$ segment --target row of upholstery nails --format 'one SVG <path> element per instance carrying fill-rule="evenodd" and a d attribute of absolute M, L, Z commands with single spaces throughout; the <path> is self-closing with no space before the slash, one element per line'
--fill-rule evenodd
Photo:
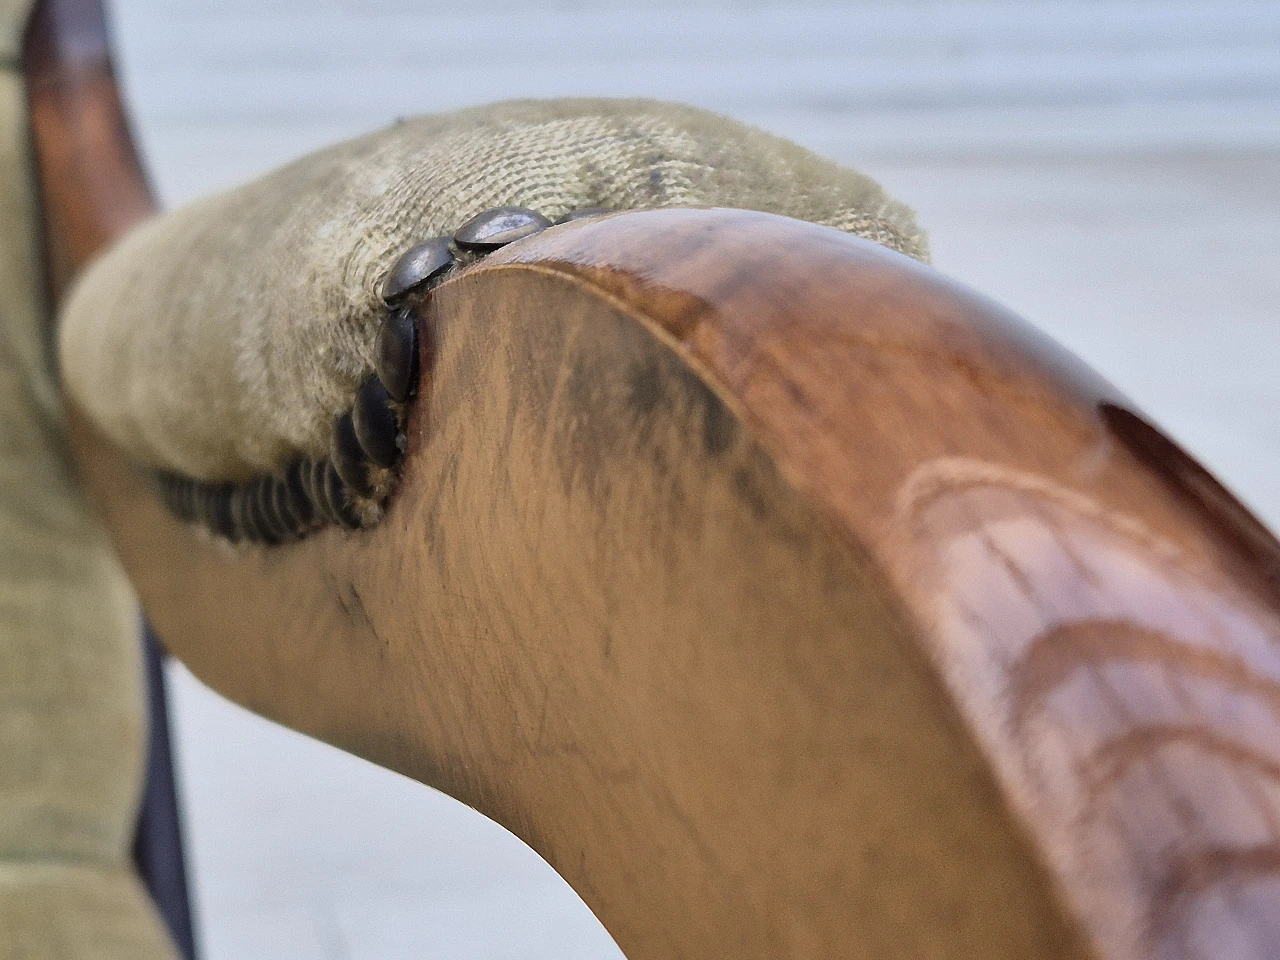
<path fill-rule="evenodd" d="M 166 473 L 157 475 L 161 499 L 181 519 L 199 524 L 228 541 L 274 545 L 293 541 L 331 523 L 353 530 L 378 513 L 379 497 L 388 494 L 388 484 L 378 481 L 396 468 L 405 450 L 404 411 L 417 386 L 419 346 L 413 309 L 452 269 L 554 224 L 535 211 L 520 207 L 501 207 L 482 212 L 459 227 L 452 236 L 431 238 L 404 251 L 383 278 L 380 292 L 387 310 L 376 337 L 374 372 L 359 385 L 352 410 L 338 416 L 333 423 L 328 458 L 296 460 L 280 474 L 259 477 L 244 483 L 209 483 Z M 555 224 L 603 215 L 611 211 L 595 208 L 571 211 Z"/>
<path fill-rule="evenodd" d="M 158 480 L 162 499 L 179 518 L 204 526 L 214 533 L 234 543 L 243 541 L 273 545 L 298 539 L 315 529 L 330 523 L 351 527 L 359 526 L 359 519 L 332 464 L 327 461 L 300 460 L 293 463 L 280 475 L 263 476 L 240 484 L 213 484 L 171 474 L 160 474 Z"/>

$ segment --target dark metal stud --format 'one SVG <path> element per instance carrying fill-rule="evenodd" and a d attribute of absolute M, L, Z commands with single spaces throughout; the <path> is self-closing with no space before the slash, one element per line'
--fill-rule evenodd
<path fill-rule="evenodd" d="M 558 225 L 579 220 L 596 218 L 613 213 L 617 211 L 606 208 L 598 207 L 590 207 L 570 211 L 554 221 L 554 225 Z"/>
<path fill-rule="evenodd" d="M 207 522 L 214 532 L 233 543 L 238 542 L 241 538 L 241 532 L 235 522 L 231 507 L 232 488 L 228 485 L 219 485 L 210 489 L 207 502 Z"/>
<path fill-rule="evenodd" d="M 400 256 L 384 277 L 381 286 L 381 296 L 389 306 L 444 273 L 454 263 L 454 256 L 450 248 L 448 236 L 428 240 L 411 247 Z"/>
<path fill-rule="evenodd" d="M 305 463 L 304 479 L 310 500 L 316 512 L 316 518 L 318 523 L 337 522 L 337 518 L 333 515 L 328 502 L 324 484 L 327 465 L 327 460 L 313 461 Z"/>
<path fill-rule="evenodd" d="M 305 525 L 299 521 L 293 509 L 289 491 L 286 481 L 283 477 L 276 477 L 274 482 L 271 486 L 271 506 L 273 512 L 286 532 L 288 540 L 298 539 L 305 531 Z"/>
<path fill-rule="evenodd" d="M 255 519 L 263 543 L 270 545 L 276 545 L 284 539 L 285 533 L 270 508 L 270 491 L 271 477 L 259 477 L 249 484 L 249 509 Z"/>
<path fill-rule="evenodd" d="M 239 484 L 234 487 L 230 499 L 231 512 L 236 526 L 242 534 L 241 539 L 255 543 L 263 542 L 264 538 L 257 521 L 252 505 L 254 499 L 250 496 L 251 488 L 246 484 Z"/>
<path fill-rule="evenodd" d="M 384 318 L 377 335 L 375 358 L 375 367 L 378 377 L 391 397 L 400 402 L 407 401 L 415 388 L 417 375 L 418 346 L 416 325 L 411 315 L 406 311 L 398 311 Z"/>
<path fill-rule="evenodd" d="M 388 391 L 377 377 L 371 375 L 361 385 L 357 392 L 352 414 L 355 436 L 368 459 L 379 466 L 386 468 L 392 467 L 398 461 L 401 451 L 397 442 L 399 427 Z"/>
<path fill-rule="evenodd" d="M 282 484 L 289 511 L 297 524 L 300 532 L 307 530 L 313 525 L 316 513 L 313 500 L 308 493 L 307 483 L 310 466 L 308 462 L 300 460 L 292 462 L 286 470 Z"/>
<path fill-rule="evenodd" d="M 286 534 L 286 539 L 291 541 L 301 538 L 306 531 L 306 527 L 299 522 L 293 511 L 287 484 L 282 476 L 275 476 L 271 488 L 272 508 Z"/>
<path fill-rule="evenodd" d="M 293 511 L 293 505 L 289 500 L 289 487 L 282 476 L 272 476 L 269 497 L 271 510 L 284 534 L 284 540 L 297 540 L 306 531 L 306 527 L 301 524 Z"/>
<path fill-rule="evenodd" d="M 274 476 L 265 476 L 258 480 L 259 490 L 260 510 L 270 531 L 274 534 L 279 542 L 286 542 L 295 538 L 294 524 L 290 518 L 281 513 L 278 489 L 281 485 L 280 479 Z"/>
<path fill-rule="evenodd" d="M 482 212 L 467 221 L 454 233 L 454 242 L 462 249 L 477 252 L 488 252 L 541 231 L 551 225 L 550 221 L 538 212 L 522 207 L 499 207 Z"/>
<path fill-rule="evenodd" d="M 368 460 L 357 438 L 351 414 L 347 412 L 335 418 L 331 434 L 330 455 L 334 467 L 344 484 L 356 497 L 367 498 L 373 495 L 373 489 Z"/>
<path fill-rule="evenodd" d="M 295 464 L 304 497 L 314 510 L 316 502 L 316 496 L 313 485 L 312 478 L 316 463 L 308 457 L 299 461 Z"/>
<path fill-rule="evenodd" d="M 265 528 L 259 505 L 257 487 L 254 482 L 250 481 L 241 485 L 240 495 L 243 502 L 241 510 L 242 522 L 246 529 L 247 539 L 255 543 L 265 543 L 268 539 L 269 533 Z"/>
<path fill-rule="evenodd" d="M 350 529 L 354 529 L 360 526 L 359 516 L 337 471 L 331 462 L 326 461 L 323 468 L 322 488 L 325 493 L 329 511 L 337 523 Z"/>

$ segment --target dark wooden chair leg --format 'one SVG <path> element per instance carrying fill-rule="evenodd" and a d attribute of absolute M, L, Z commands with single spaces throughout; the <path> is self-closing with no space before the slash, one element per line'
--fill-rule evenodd
<path fill-rule="evenodd" d="M 142 632 L 149 712 L 149 741 L 145 785 L 133 851 L 136 866 L 168 928 L 184 960 L 195 960 L 196 954 L 191 904 L 188 887 L 181 825 L 182 819 L 177 796 L 164 664 L 167 654 L 148 623 Z"/>

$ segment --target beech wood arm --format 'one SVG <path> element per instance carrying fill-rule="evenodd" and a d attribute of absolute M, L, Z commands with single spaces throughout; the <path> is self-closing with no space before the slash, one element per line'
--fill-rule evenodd
<path fill-rule="evenodd" d="M 72 411 L 75 455 L 146 609 L 166 643 L 209 685 L 260 713 L 447 791 L 524 837 L 584 897 L 630 957 L 1265 958 L 1279 953 L 1280 669 L 1276 541 L 1233 497 L 1105 383 L 1001 308 L 916 262 L 829 229 L 748 212 L 663 210 L 572 224 L 509 247 L 439 287 L 419 313 L 422 383 L 410 417 L 404 478 L 378 528 L 351 534 L 330 529 L 289 547 L 231 549 L 172 519 L 143 478 Z M 86 81 L 55 57 L 38 65 L 32 113 L 52 247 L 76 267 L 136 214 L 140 184 L 110 87 Z M 112 178 L 70 178 L 66 160 L 104 149 Z"/>

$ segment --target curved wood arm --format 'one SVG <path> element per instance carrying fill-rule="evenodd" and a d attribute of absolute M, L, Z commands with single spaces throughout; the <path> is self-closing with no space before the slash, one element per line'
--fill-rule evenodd
<path fill-rule="evenodd" d="M 1279 952 L 1280 668 L 1276 541 L 1208 475 L 1096 377 L 1001 309 L 915 262 L 830 230 L 743 211 L 657 211 L 569 225 L 509 248 L 436 290 L 421 314 L 424 380 L 410 421 L 406 475 L 383 524 L 368 533 L 325 532 L 290 547 L 233 550 L 173 521 L 136 472 L 79 420 L 73 428 L 77 458 L 149 613 L 170 646 L 209 684 L 257 711 L 450 792 L 526 838 L 576 888 L 631 957 L 1264 958 Z"/>

